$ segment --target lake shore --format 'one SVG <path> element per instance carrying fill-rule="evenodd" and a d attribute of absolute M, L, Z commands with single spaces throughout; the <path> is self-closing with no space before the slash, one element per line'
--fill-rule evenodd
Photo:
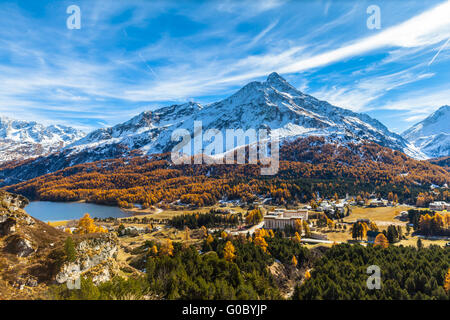
<path fill-rule="evenodd" d="M 113 206 L 114 208 L 118 208 L 119 209 L 130 216 L 121 217 L 117 217 L 118 220 L 126 219 L 132 217 L 139 216 L 146 217 L 144 216 L 149 216 L 163 212 L 163 210 L 158 208 L 154 209 L 148 208 L 149 209 L 132 208 L 126 209 Z M 50 221 L 48 222 L 50 226 L 56 227 L 65 226 L 72 221 L 80 219 L 78 218 L 79 219 L 62 220 Z M 73 202 L 69 202 L 72 203 L 88 203 L 84 200 L 79 200 L 81 201 Z"/>
<path fill-rule="evenodd" d="M 84 201 L 68 202 L 33 201 L 25 207 L 25 211 L 33 217 L 42 221 L 60 225 L 66 222 L 80 219 L 88 212 L 92 218 L 104 219 L 107 218 L 123 218 L 135 215 L 136 213 L 126 211 L 116 206 L 108 206 L 90 203 Z"/>

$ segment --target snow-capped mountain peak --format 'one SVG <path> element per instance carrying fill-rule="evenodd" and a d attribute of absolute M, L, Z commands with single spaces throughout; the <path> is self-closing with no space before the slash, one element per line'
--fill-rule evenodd
<path fill-rule="evenodd" d="M 5 161 L 30 158 L 50 153 L 57 151 L 85 135 L 77 129 L 61 125 L 55 125 L 45 126 L 34 121 L 15 120 L 4 116 L 0 116 L 0 163 Z"/>
<path fill-rule="evenodd" d="M 125 122 L 110 128 L 96 130 L 67 148 L 75 153 L 92 148 L 113 148 L 117 145 L 125 146 L 129 149 L 140 149 L 146 154 L 165 152 L 169 152 L 175 143 L 171 141 L 171 133 L 177 129 L 185 129 L 192 133 L 194 126 L 194 121 L 202 121 L 203 130 L 212 129 L 217 129 L 223 132 L 227 129 L 255 129 L 266 128 L 283 139 L 310 136 L 324 136 L 332 140 L 347 141 L 360 141 L 369 140 L 390 148 L 403 151 L 411 156 L 423 159 L 424 155 L 408 145 L 407 141 L 400 136 L 389 131 L 383 124 L 367 115 L 354 112 L 334 106 L 325 101 L 321 101 L 296 89 L 277 73 L 271 73 L 266 80 L 261 82 L 255 81 L 248 84 L 229 97 L 217 102 L 204 105 L 192 102 L 160 108 L 154 111 L 146 111 Z"/>
<path fill-rule="evenodd" d="M 433 157 L 450 156 L 450 106 L 446 105 L 440 108 L 422 121 L 414 125 L 403 133 L 402 136 L 419 149 L 429 157 Z"/>
<path fill-rule="evenodd" d="M 285 79 L 275 72 L 273 72 L 268 76 L 266 81 L 265 82 L 266 86 L 269 86 L 281 92 L 291 92 L 297 94 L 302 94 L 302 93 L 285 80 Z"/>
<path fill-rule="evenodd" d="M 6 171 L 0 173 L 0 179 L 5 179 L 4 184 L 10 184 L 29 179 L 74 165 L 106 159 L 117 158 L 130 155 L 132 150 L 139 150 L 144 154 L 150 154 L 170 152 L 179 141 L 172 141 L 172 133 L 179 128 L 193 135 L 195 122 L 200 121 L 204 133 L 209 129 L 219 130 L 223 135 L 226 146 L 226 129 L 267 129 L 270 136 L 280 140 L 282 144 L 299 138 L 313 136 L 325 137 L 324 141 L 346 146 L 369 142 L 374 142 L 386 147 L 404 152 L 408 155 L 417 158 L 426 158 L 423 153 L 400 136 L 390 131 L 378 121 L 365 114 L 357 113 L 333 105 L 297 90 L 278 74 L 272 72 L 265 81 L 249 83 L 232 95 L 220 101 L 203 105 L 193 102 L 167 106 L 151 111 L 146 111 L 124 122 L 108 128 L 98 129 L 62 149 L 60 152 L 41 157 L 28 164 L 12 169 L 13 177 Z M 203 141 L 203 148 L 209 145 L 210 141 Z"/>

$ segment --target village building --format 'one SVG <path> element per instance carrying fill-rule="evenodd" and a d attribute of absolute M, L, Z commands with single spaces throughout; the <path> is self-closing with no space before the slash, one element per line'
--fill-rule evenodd
<path fill-rule="evenodd" d="M 437 201 L 429 204 L 429 209 L 434 210 L 440 211 L 443 210 L 450 210 L 450 204 L 443 201 Z"/>
<path fill-rule="evenodd" d="M 400 214 L 399 219 L 402 221 L 407 221 L 409 220 L 409 216 L 407 211 L 401 211 Z"/>
<path fill-rule="evenodd" d="M 343 203 L 339 203 L 337 204 L 336 204 L 334 209 L 335 211 L 335 213 L 343 214 L 345 211 L 345 204 Z"/>
<path fill-rule="evenodd" d="M 308 209 L 287 210 L 277 209 L 275 211 L 267 213 L 264 217 L 264 228 L 271 229 L 284 229 L 289 226 L 290 227 L 295 227 L 295 220 L 301 219 L 299 220 L 306 221 L 308 218 Z"/>
<path fill-rule="evenodd" d="M 387 206 L 389 202 L 387 201 L 389 200 L 381 199 L 374 199 L 370 201 L 369 206 L 376 207 L 382 207 Z"/>

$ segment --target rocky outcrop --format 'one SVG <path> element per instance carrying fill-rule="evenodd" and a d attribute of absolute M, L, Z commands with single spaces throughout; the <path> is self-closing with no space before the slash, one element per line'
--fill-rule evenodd
<path fill-rule="evenodd" d="M 8 218 L 5 214 L 3 217 L 2 215 L 2 220 L 4 220 L 4 221 L 0 223 L 0 236 L 5 236 L 14 233 L 16 230 L 16 225 L 17 223 L 15 219 L 13 218 Z"/>
<path fill-rule="evenodd" d="M 4 192 L 0 191 L 0 236 L 5 236 L 14 233 L 18 224 L 32 225 L 35 223 L 34 219 L 24 212 L 23 209 L 29 202 L 25 197 Z"/>
<path fill-rule="evenodd" d="M 36 250 L 33 246 L 30 240 L 23 238 L 20 236 L 15 235 L 15 236 L 9 238 L 7 242 L 7 244 L 5 248 L 5 251 L 16 255 L 19 257 L 27 257 L 34 253 Z"/>
<path fill-rule="evenodd" d="M 44 293 L 48 285 L 59 283 L 71 283 L 76 286 L 81 277 L 91 278 L 96 285 L 109 280 L 115 275 L 119 273 L 119 266 L 116 259 L 118 254 L 119 247 L 116 233 L 104 234 L 106 233 L 85 235 L 73 234 L 72 238 L 76 244 L 76 252 L 75 261 L 68 263 L 64 248 L 64 243 L 69 235 L 43 222 L 28 215 L 24 210 L 29 201 L 21 196 L 0 191 L 0 299 L 13 297 L 23 299 L 35 298 L 36 291 Z"/>
<path fill-rule="evenodd" d="M 27 257 L 36 252 L 36 246 L 30 238 L 26 231 L 26 227 L 34 225 L 35 223 L 34 219 L 24 212 L 23 209 L 29 202 L 25 197 L 18 195 L 2 192 L 0 194 L 0 237 L 5 237 L 5 241 L 4 251 L 15 255 L 18 257 Z"/>
<path fill-rule="evenodd" d="M 69 263 L 65 254 L 64 243 L 69 235 L 43 222 L 28 215 L 24 210 L 29 201 L 21 196 L 0 191 L 0 299 L 12 297 L 23 299 L 35 298 L 36 291 L 45 292 L 47 286 L 56 282 L 77 284 L 77 280 L 83 277 L 91 278 L 96 285 L 109 280 L 120 271 L 116 258 L 119 250 L 117 237 L 115 233 L 107 234 L 71 235 L 76 245 L 76 252 L 75 261 Z"/>
<path fill-rule="evenodd" d="M 35 224 L 34 219 L 24 212 L 23 209 L 28 203 L 28 201 L 25 197 L 4 192 L 0 192 L 0 237 L 5 237 L 5 242 L 4 250 L 5 252 L 14 254 L 19 257 L 27 257 L 35 252 L 36 249 L 26 232 L 19 232 L 19 229 L 25 230 L 27 226 L 31 226 Z"/>
<path fill-rule="evenodd" d="M 17 195 L 0 191 L 0 195 L 1 207 L 4 209 L 9 209 L 9 211 L 17 211 L 17 210 L 25 208 L 25 206 L 29 204 L 29 200 L 24 197 L 20 195 Z M 0 217 L 0 221 L 1 223 L 1 219 Z"/>
<path fill-rule="evenodd" d="M 103 234 L 99 236 L 81 241 L 76 248 L 77 253 L 75 262 L 68 262 L 63 265 L 60 272 L 56 276 L 56 280 L 58 283 L 75 282 L 83 276 L 92 278 L 93 282 L 97 284 L 110 280 L 113 274 L 117 273 L 117 265 L 116 260 L 118 252 L 118 240 L 116 234 Z"/>
<path fill-rule="evenodd" d="M 62 251 L 64 240 L 68 235 L 28 215 L 24 210 L 29 201 L 22 196 L 0 191 L 0 300 L 5 297 L 23 299 L 34 297 L 36 287 L 41 291 L 44 285 L 53 282 L 59 266 L 60 257 L 57 253 Z"/>

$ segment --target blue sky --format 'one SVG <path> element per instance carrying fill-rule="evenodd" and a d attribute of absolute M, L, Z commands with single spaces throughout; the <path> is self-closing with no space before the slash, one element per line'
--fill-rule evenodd
<path fill-rule="evenodd" d="M 207 103 L 226 97 L 250 81 L 263 79 L 275 70 L 302 91 L 336 105 L 373 116 L 396 132 L 401 132 L 445 104 L 450 104 L 450 11 L 450 1 L 286 1 L 280 0 L 252 1 L 135 1 L 131 0 L 97 1 L 41 1 L 0 1 L 0 114 L 15 118 L 70 125 L 88 131 L 95 128 L 113 125 L 126 120 L 144 110 L 151 110 L 161 106 L 188 101 Z M 71 30 L 66 27 L 68 5 L 78 5 L 81 10 L 81 30 Z M 367 29 L 367 7 L 376 4 L 381 10 L 381 29 Z"/>

